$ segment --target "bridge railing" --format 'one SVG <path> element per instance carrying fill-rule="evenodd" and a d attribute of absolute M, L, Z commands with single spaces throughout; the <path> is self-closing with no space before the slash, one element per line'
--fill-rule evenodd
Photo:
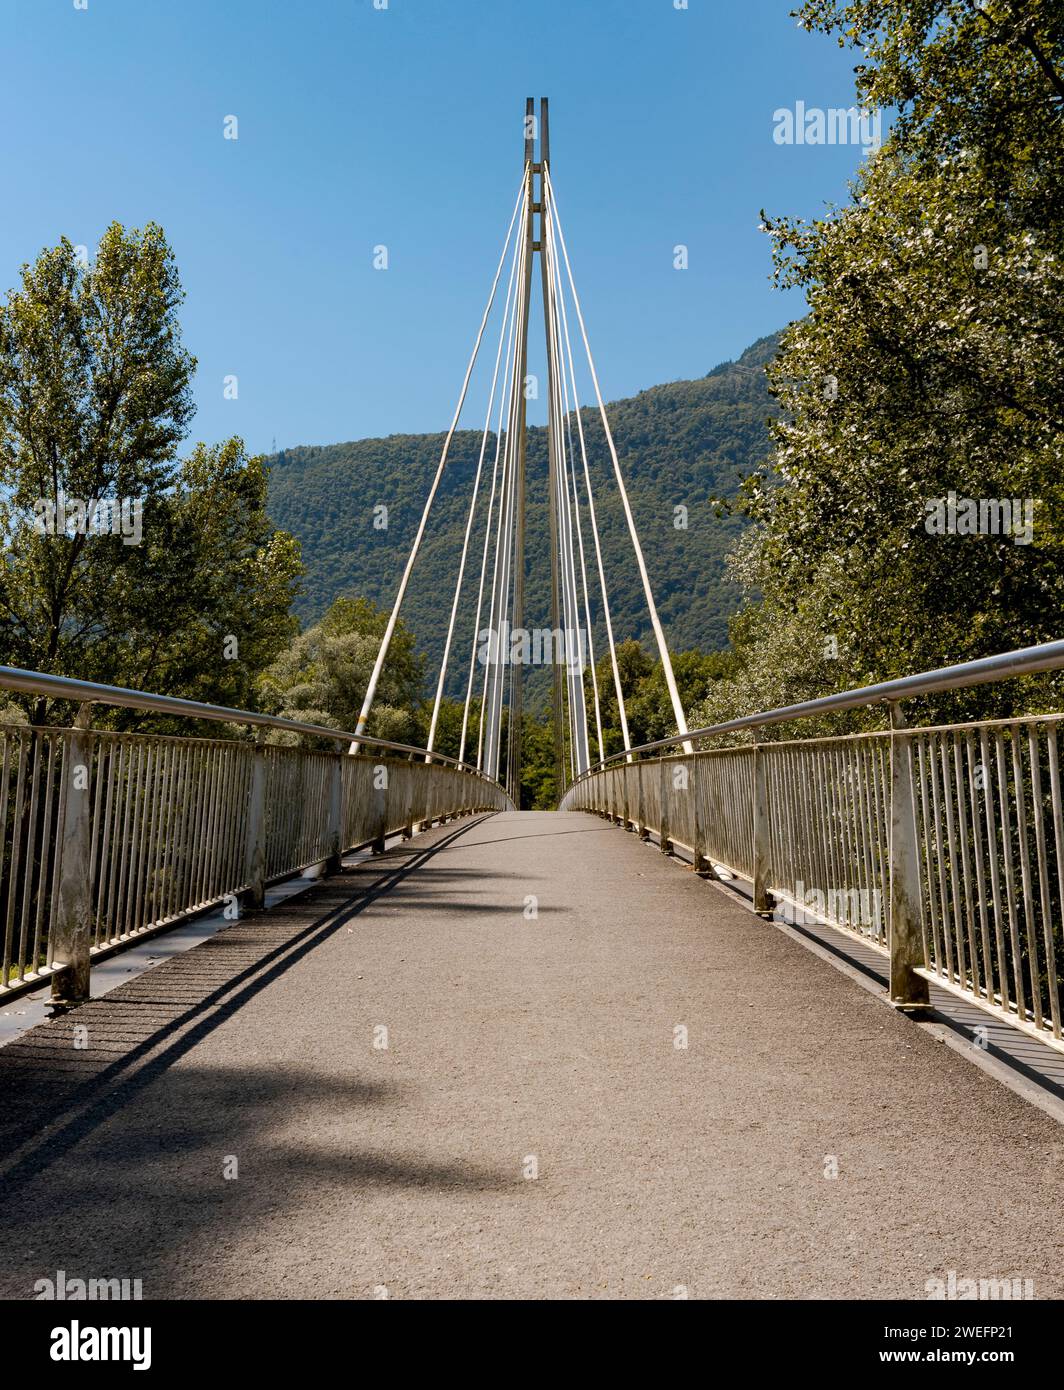
<path fill-rule="evenodd" d="M 1053 643 L 743 718 L 686 735 L 693 743 L 748 729 L 755 741 L 740 746 L 650 757 L 681 742 L 665 739 L 601 765 L 567 789 L 561 809 L 593 811 L 646 837 L 654 830 L 665 853 L 678 846 L 690 852 L 696 871 L 712 878 L 720 868 L 751 880 L 755 910 L 768 916 L 779 902 L 857 935 L 889 956 L 892 1000 L 901 1008 L 918 1009 L 927 1005 L 931 980 L 1047 1041 L 1063 1046 L 1060 983 L 1064 973 L 1064 837 L 1059 746 L 1060 714 L 917 728 L 905 726 L 903 698 L 1064 667 L 1064 643 Z M 759 729 L 835 710 L 887 702 L 892 727 L 884 732 L 775 742 L 758 740 Z"/>
<path fill-rule="evenodd" d="M 353 734 L 287 719 L 0 667 L 0 688 L 79 703 L 74 728 L 0 724 L 0 998 L 37 986 L 50 974 L 55 1000 L 68 1003 L 87 996 L 92 959 L 213 906 L 262 906 L 266 886 L 318 864 L 337 869 L 342 853 L 361 846 L 383 849 L 386 836 L 456 816 L 513 807 L 500 785 L 454 760 L 400 744 L 360 736 L 352 756 Z M 114 732 L 90 727 L 93 704 L 134 708 L 257 728 L 259 741 Z M 267 744 L 264 738 L 272 728 L 330 740 L 325 750 Z"/>

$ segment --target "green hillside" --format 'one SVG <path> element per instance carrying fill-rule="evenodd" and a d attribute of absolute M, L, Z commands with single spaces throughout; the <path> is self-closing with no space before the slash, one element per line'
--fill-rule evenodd
<path fill-rule="evenodd" d="M 724 556 L 743 522 L 715 517 L 711 498 L 733 494 L 741 477 L 763 457 L 768 447 L 766 423 L 773 410 L 762 367 L 776 349 L 776 335 L 755 342 L 737 361 L 722 364 L 703 378 L 660 385 L 610 405 L 608 411 L 662 620 L 672 648 L 716 649 L 725 645 L 727 621 L 738 600 L 737 590 L 723 578 Z M 269 510 L 273 520 L 301 540 L 308 575 L 297 610 L 304 622 L 315 620 L 339 594 L 364 595 L 383 605 L 391 604 L 442 446 L 443 435 L 395 435 L 384 438 L 284 450 L 272 458 Z M 434 667 L 441 654 L 480 436 L 472 431 L 457 434 L 402 613 Z M 649 637 L 649 623 L 598 412 L 585 408 L 583 414 L 603 544 L 616 639 Z M 526 626 L 549 626 L 550 605 L 545 428 L 529 431 Z M 459 652 L 468 653 L 472 640 L 477 577 L 483 532 L 475 532 L 458 630 Z M 688 530 L 675 529 L 673 509 L 682 503 L 688 510 Z M 388 507 L 388 530 L 374 529 L 374 507 Z"/>

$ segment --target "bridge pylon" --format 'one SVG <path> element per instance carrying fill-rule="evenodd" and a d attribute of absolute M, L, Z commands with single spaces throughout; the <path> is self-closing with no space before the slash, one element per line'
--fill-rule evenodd
<path fill-rule="evenodd" d="M 676 721 L 686 751 L 691 751 L 685 718 L 599 384 L 559 215 L 552 181 L 548 98 L 528 98 L 524 110 L 522 175 L 514 209 L 453 418 L 367 688 L 355 734 L 365 730 L 397 619 L 440 483 L 506 263 L 511 265 L 480 449 L 426 747 L 435 750 L 449 661 L 454 643 L 475 522 L 481 520 L 483 536 L 476 601 L 463 610 L 463 620 L 474 615 L 458 759 L 503 782 L 516 805 L 520 805 L 524 756 L 524 667 L 531 659 L 551 664 L 554 773 L 558 795 L 613 751 L 606 746 L 594 649 L 595 621 L 605 630 L 623 751 L 631 758 L 631 745 L 607 589 L 607 583 L 572 344 L 576 331 L 583 346 L 601 424 Z M 548 655 L 545 641 L 533 652 L 526 628 L 528 399 L 539 398 L 529 371 L 529 335 L 534 266 L 537 255 L 545 337 L 547 478 L 551 605 Z M 584 673 L 589 668 L 597 753 L 593 759 Z M 584 519 L 595 561 L 589 566 Z M 488 443 L 494 437 L 494 458 L 489 463 Z M 479 718 L 473 701 L 479 685 Z"/>

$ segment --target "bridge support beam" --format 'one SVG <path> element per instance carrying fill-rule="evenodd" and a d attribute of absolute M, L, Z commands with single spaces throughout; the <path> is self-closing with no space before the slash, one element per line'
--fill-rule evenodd
<path fill-rule="evenodd" d="M 384 853 L 386 846 L 386 837 L 388 825 L 387 802 L 387 787 L 376 785 L 379 779 L 378 769 L 374 768 L 374 787 L 371 797 L 371 824 L 374 828 L 370 851 L 375 854 Z"/>
<path fill-rule="evenodd" d="M 254 750 L 250 793 L 245 854 L 247 889 L 242 896 L 244 905 L 254 910 L 262 909 L 265 904 L 265 794 L 266 770 L 265 731 L 259 729 Z"/>
<path fill-rule="evenodd" d="M 915 972 L 925 965 L 922 913 L 922 892 L 920 876 L 913 780 L 911 738 L 904 731 L 907 726 L 900 703 L 891 701 L 891 809 L 889 855 L 889 898 L 887 927 L 890 952 L 890 1000 L 896 1009 L 918 1012 L 930 1005 L 928 980 Z"/>
<path fill-rule="evenodd" d="M 342 858 L 342 832 L 343 798 L 342 782 L 343 770 L 342 758 L 346 755 L 342 748 L 338 747 L 334 754 L 330 764 L 328 782 L 329 828 L 329 853 L 323 870 L 327 874 L 340 873 Z"/>
<path fill-rule="evenodd" d="M 637 786 L 637 813 L 636 832 L 640 841 L 645 841 L 650 837 L 646 821 L 646 809 L 644 783 L 644 768 L 642 762 L 634 763 Z"/>
<path fill-rule="evenodd" d="M 753 784 L 752 808 L 753 814 L 753 906 L 756 913 L 761 916 L 771 918 L 774 910 L 774 901 L 768 889 L 771 872 L 771 828 L 770 824 L 766 756 L 763 749 L 756 741 L 753 748 L 752 780 Z"/>
<path fill-rule="evenodd" d="M 689 793 L 692 797 L 692 821 L 694 829 L 693 860 L 693 871 L 702 878 L 717 879 L 717 874 L 707 855 L 707 829 L 705 813 L 700 793 L 700 786 L 704 765 L 695 756 L 687 763 L 689 776 L 688 782 Z"/>
<path fill-rule="evenodd" d="M 52 957 L 56 969 L 51 986 L 51 1004 L 57 1008 L 72 1007 L 90 997 L 90 950 L 92 929 L 91 870 L 92 793 L 91 782 L 92 757 L 91 704 L 82 703 L 66 745 L 60 807 L 60 873 L 56 916 L 51 929 Z"/>
<path fill-rule="evenodd" d="M 660 800 L 659 849 L 662 854 L 671 854 L 672 850 L 671 841 L 669 835 L 669 821 L 670 765 L 664 758 L 660 764 Z"/>

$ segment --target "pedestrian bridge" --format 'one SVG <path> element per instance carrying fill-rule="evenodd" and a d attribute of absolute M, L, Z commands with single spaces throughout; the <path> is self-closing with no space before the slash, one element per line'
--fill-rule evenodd
<path fill-rule="evenodd" d="M 1062 1296 L 1057 1215 L 1064 1192 L 1060 999 L 1062 824 L 1056 715 L 940 728 L 908 728 L 903 703 L 924 692 L 1061 667 L 1059 642 L 705 730 L 607 762 L 569 786 L 559 812 L 517 812 L 502 787 L 475 769 L 431 754 L 315 726 L 5 668 L 0 685 L 78 709 L 71 725 L 4 727 L 2 779 L 3 1107 L 0 1294 L 30 1298 L 42 1271 L 140 1277 L 145 1297 L 922 1297 L 950 1276 L 1030 1280 L 1036 1297 Z M 221 738 L 122 733 L 94 726 L 94 712 L 117 706 L 227 725 Z M 881 733 L 810 739 L 791 736 L 806 715 L 882 703 L 893 718 Z M 266 741 L 281 731 L 319 741 L 311 749 Z"/>
<path fill-rule="evenodd" d="M 1064 833 L 1056 705 L 1039 716 L 924 727 L 916 714 L 943 692 L 1064 668 L 1061 641 L 690 730 L 595 365 L 551 176 L 547 102 L 526 101 L 521 181 L 452 419 L 351 730 L 2 666 L 0 680 L 32 717 L 0 728 L 0 1296 L 27 1298 L 134 1279 L 144 1299 L 304 1297 L 924 1298 L 971 1284 L 995 1297 L 1064 1297 L 1058 1234 L 1064 1187 L 1064 1050 L 1060 990 L 1064 936 Z M 431 573 L 447 622 L 424 749 L 371 738 L 374 701 L 493 311 L 498 333 L 476 466 L 445 485 L 468 497 L 455 573 Z M 521 812 L 524 665 L 526 532 L 549 536 L 550 632 L 579 661 L 551 659 L 556 812 Z M 633 747 L 618 649 L 617 596 L 638 586 L 672 713 L 671 738 Z M 529 338 L 536 256 L 545 333 L 546 525 L 526 529 Z M 436 747 L 444 694 L 465 690 L 455 759 Z M 606 501 L 631 544 L 608 575 L 599 523 Z M 835 713 L 876 710 L 857 733 L 822 734 Z M 129 710 L 150 717 L 127 733 Z"/>

